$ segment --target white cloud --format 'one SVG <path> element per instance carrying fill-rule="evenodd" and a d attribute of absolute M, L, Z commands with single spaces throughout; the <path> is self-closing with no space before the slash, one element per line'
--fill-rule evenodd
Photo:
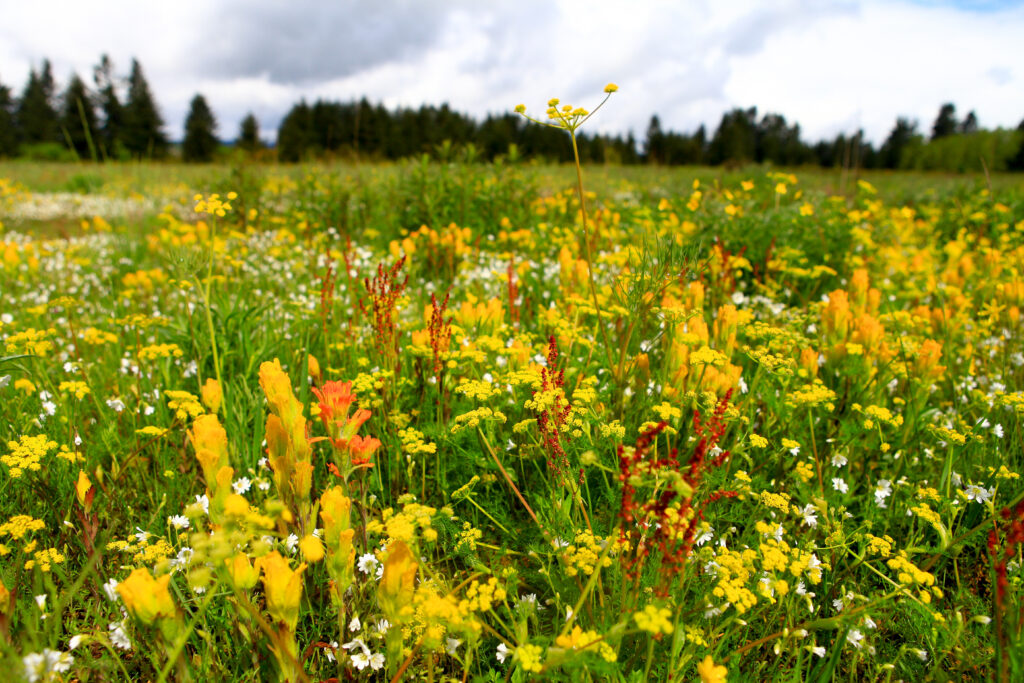
<path fill-rule="evenodd" d="M 49 56 L 61 86 L 73 69 L 88 78 L 101 53 L 108 52 L 121 72 L 127 71 L 132 55 L 139 58 L 173 137 L 179 136 L 191 96 L 202 91 L 219 118 L 221 137 L 232 138 L 244 113 L 254 110 L 267 136 L 299 97 L 349 100 L 363 95 L 391 106 L 449 102 L 454 109 L 477 115 L 508 111 L 521 101 L 537 112 L 551 95 L 586 107 L 598 102 L 605 82 L 617 82 L 622 89 L 594 121 L 596 130 L 644 134 L 651 113 L 658 113 L 664 127 L 692 132 L 701 122 L 713 131 L 725 109 L 755 105 L 800 123 L 806 139 L 814 140 L 863 127 L 871 140 L 882 142 L 898 114 L 918 118 L 923 129 L 929 128 L 941 102 L 954 101 L 961 116 L 973 108 L 983 126 L 1015 126 L 1024 115 L 1024 8 L 961 10 L 947 4 L 789 0 L 764 4 L 753 0 L 682 2 L 663 0 L 630 3 L 571 0 L 470 1 L 356 0 L 340 3 L 219 0 L 143 3 L 120 0 L 94 3 L 62 2 L 7 3 L 0 31 L 0 81 L 20 92 L 30 67 Z"/>

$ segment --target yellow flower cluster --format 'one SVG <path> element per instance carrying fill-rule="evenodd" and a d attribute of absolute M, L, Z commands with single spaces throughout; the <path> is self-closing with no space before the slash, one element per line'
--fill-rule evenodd
<path fill-rule="evenodd" d="M 503 602 L 507 596 L 506 590 L 498 584 L 498 580 L 493 576 L 485 583 L 474 580 L 465 591 L 465 598 L 460 603 L 460 607 L 472 612 L 492 610 L 493 604 Z"/>
<path fill-rule="evenodd" d="M 576 534 L 574 542 L 564 548 L 562 559 L 566 565 L 565 570 L 566 574 L 571 577 L 581 573 L 589 576 L 594 573 L 606 544 L 612 542 L 611 538 L 601 539 L 587 529 Z M 609 567 L 612 563 L 610 556 L 606 555 L 600 562 L 600 567 Z"/>
<path fill-rule="evenodd" d="M 58 390 L 61 393 L 66 393 L 71 395 L 80 400 L 90 393 L 92 392 L 85 382 L 77 381 L 63 381 L 59 383 Z"/>
<path fill-rule="evenodd" d="M 215 215 L 219 217 L 224 217 L 228 211 L 233 210 L 230 202 L 237 198 L 236 192 L 229 192 L 226 197 L 227 201 L 222 200 L 218 193 L 211 194 L 204 198 L 202 194 L 196 194 L 193 198 L 196 203 L 194 207 L 195 212 L 199 214 L 206 214 Z"/>
<path fill-rule="evenodd" d="M 583 631 L 579 625 L 575 625 L 571 632 L 556 639 L 555 644 L 560 647 L 575 650 L 584 650 L 596 644 L 596 650 L 605 661 L 610 662 L 616 661 L 617 657 L 615 650 L 594 630 Z"/>
<path fill-rule="evenodd" d="M 465 380 L 458 385 L 455 389 L 456 393 L 464 395 L 469 398 L 481 401 L 485 401 L 499 394 L 500 390 L 496 384 L 482 380 Z"/>
<path fill-rule="evenodd" d="M 51 451 L 57 448 L 57 443 L 44 435 L 23 436 L 17 441 L 10 441 L 6 444 L 10 452 L 0 457 L 0 462 L 10 467 L 10 478 L 20 478 L 25 470 L 32 471 L 39 471 L 41 467 L 40 461 Z"/>
<path fill-rule="evenodd" d="M 22 353 L 30 355 L 45 356 L 53 347 L 53 343 L 45 338 L 55 334 L 56 330 L 52 328 L 45 330 L 37 330 L 33 328 L 29 328 L 21 332 L 10 335 L 5 341 L 7 354 Z"/>
<path fill-rule="evenodd" d="M 179 358 L 183 356 L 183 352 L 177 344 L 171 343 L 166 344 L 156 344 L 143 347 L 138 351 L 138 357 L 140 361 L 147 361 L 162 358 Z"/>
<path fill-rule="evenodd" d="M 467 428 L 473 429 L 477 427 L 481 422 L 488 421 L 499 423 L 503 423 L 507 421 L 506 417 L 502 412 L 485 407 L 481 407 L 455 417 L 450 431 L 454 434 Z"/>
<path fill-rule="evenodd" d="M 878 537 L 871 534 L 865 534 L 868 541 L 867 552 L 873 554 L 883 557 L 890 557 L 894 540 L 891 536 L 885 535 L 882 537 Z"/>
<path fill-rule="evenodd" d="M 35 519 L 27 515 L 15 515 L 2 525 L 0 525 L 0 536 L 10 536 L 12 539 L 19 540 L 23 538 L 28 534 L 45 528 L 45 523 L 41 520 Z"/>
<path fill-rule="evenodd" d="M 423 433 L 413 428 L 400 429 L 398 433 L 399 438 L 402 442 L 402 451 L 410 455 L 424 453 L 435 453 L 437 449 L 437 445 L 426 441 Z"/>
<path fill-rule="evenodd" d="M 531 644 L 526 644 L 516 648 L 514 655 L 525 672 L 540 673 L 542 669 L 544 649 L 539 646 Z"/>
<path fill-rule="evenodd" d="M 198 397 L 188 392 L 179 390 L 167 390 L 164 394 L 168 400 L 168 407 L 175 412 L 176 419 L 183 421 L 202 415 L 205 411 Z"/>
<path fill-rule="evenodd" d="M 672 615 L 671 611 L 667 608 L 654 605 L 647 605 L 642 612 L 635 613 L 633 617 L 638 627 L 642 630 L 655 635 L 662 634 L 668 635 L 672 633 L 674 628 L 671 620 Z"/>
<path fill-rule="evenodd" d="M 784 513 L 788 513 L 790 506 L 790 495 L 783 493 L 776 493 L 765 491 L 760 494 L 761 503 L 768 507 L 777 509 Z"/>
<path fill-rule="evenodd" d="M 30 570 L 37 567 L 44 573 L 50 572 L 53 564 L 62 564 L 65 560 L 65 556 L 54 548 L 46 548 L 35 551 L 34 548 L 36 542 L 34 541 L 25 548 L 26 552 L 32 552 L 32 559 L 26 561 L 23 569 Z"/>

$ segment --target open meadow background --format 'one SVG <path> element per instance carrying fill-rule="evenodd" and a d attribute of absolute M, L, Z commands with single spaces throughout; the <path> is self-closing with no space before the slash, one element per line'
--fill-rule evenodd
<path fill-rule="evenodd" d="M 1024 679 L 1024 321 L 1024 106 L 1020 67 L 1024 11 L 1017 3 L 784 3 L 774 7 L 668 3 L 623 7 L 563 4 L 355 3 L 350 7 L 219 2 L 150 9 L 108 2 L 87 41 L 62 40 L 85 22 L 83 6 L 12 7 L 0 32 L 0 681 L 31 681 L 967 681 Z M 50 34 L 34 27 L 51 11 Z"/>

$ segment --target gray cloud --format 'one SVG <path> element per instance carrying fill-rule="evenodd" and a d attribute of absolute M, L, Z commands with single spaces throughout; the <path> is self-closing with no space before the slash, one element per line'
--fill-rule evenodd
<path fill-rule="evenodd" d="M 378 65 L 412 58 L 433 46 L 450 14 L 466 4 L 463 0 L 454 2 L 354 0 L 331 2 L 309 0 L 242 2 L 234 0 L 216 8 L 205 32 L 194 41 L 189 58 L 194 68 L 214 77 L 252 77 L 267 75 L 272 82 L 284 84 L 303 84 L 345 77 Z"/>

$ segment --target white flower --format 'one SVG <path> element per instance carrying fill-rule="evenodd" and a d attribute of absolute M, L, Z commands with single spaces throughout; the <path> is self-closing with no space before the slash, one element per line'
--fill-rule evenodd
<path fill-rule="evenodd" d="M 841 454 L 835 454 L 831 459 L 832 465 L 838 468 L 845 466 L 848 462 L 847 458 Z"/>
<path fill-rule="evenodd" d="M 177 529 L 188 529 L 190 524 L 189 520 L 186 516 L 182 515 L 177 515 L 173 516 L 168 516 L 168 523 L 172 525 Z"/>
<path fill-rule="evenodd" d="M 824 657 L 826 653 L 826 648 L 822 646 L 816 646 L 811 649 L 813 654 L 819 657 Z"/>
<path fill-rule="evenodd" d="M 195 496 L 195 502 L 202 507 L 204 514 L 209 514 L 209 498 L 204 494 Z"/>
<path fill-rule="evenodd" d="M 847 483 L 841 478 L 832 478 L 831 482 L 834 489 L 835 490 L 843 494 L 847 493 L 849 489 Z"/>
<path fill-rule="evenodd" d="M 42 407 L 46 415 L 53 416 L 56 410 L 56 404 L 51 401 L 45 401 L 42 403 Z"/>
<path fill-rule="evenodd" d="M 891 483 L 888 479 L 883 479 L 878 482 L 874 491 L 875 504 L 880 508 L 886 508 L 885 500 L 891 495 L 892 491 Z"/>
<path fill-rule="evenodd" d="M 250 479 L 246 477 L 241 477 L 232 484 L 232 488 L 236 494 L 241 495 L 247 492 L 250 488 L 252 483 Z"/>
<path fill-rule="evenodd" d="M 496 657 L 499 662 L 503 664 L 507 657 L 511 654 L 511 650 L 503 643 L 500 643 L 497 647 L 496 653 Z"/>
<path fill-rule="evenodd" d="M 371 553 L 367 553 L 360 556 L 358 560 L 357 566 L 360 571 L 365 574 L 369 574 L 377 568 L 380 563 L 378 559 Z"/>
<path fill-rule="evenodd" d="M 385 619 L 380 619 L 375 626 L 376 629 L 379 634 L 385 634 L 390 627 L 391 626 L 389 621 Z"/>
<path fill-rule="evenodd" d="M 921 661 L 927 661 L 928 657 L 928 651 L 921 649 L 912 650 Z"/>
<path fill-rule="evenodd" d="M 299 539 L 296 534 L 292 533 L 287 538 L 285 542 L 285 546 L 289 553 L 294 554 L 296 550 Z"/>
<path fill-rule="evenodd" d="M 45 610 L 45 604 L 47 599 L 47 595 L 43 594 L 42 595 L 38 595 L 34 598 L 37 605 L 40 610 Z"/>
<path fill-rule="evenodd" d="M 87 636 L 82 634 L 79 634 L 72 637 L 69 641 L 68 650 L 73 650 L 77 648 L 80 644 L 86 640 Z"/>
<path fill-rule="evenodd" d="M 124 411 L 126 405 L 120 399 L 116 398 L 114 399 L 110 399 L 105 402 L 107 406 L 117 413 Z"/>
<path fill-rule="evenodd" d="M 24 677 L 31 683 L 51 680 L 50 673 L 62 673 L 68 671 L 75 660 L 71 654 L 47 649 L 40 653 L 33 653 L 25 656 L 22 660 Z"/>
<path fill-rule="evenodd" d="M 11 377 L 9 374 L 4 376 L 0 377 L 0 389 L 5 388 L 9 384 Z"/>
<path fill-rule="evenodd" d="M 117 602 L 119 599 L 119 593 L 115 590 L 119 582 L 115 579 L 112 578 L 103 584 L 103 589 L 108 599 L 112 602 Z"/>
<path fill-rule="evenodd" d="M 964 491 L 969 501 L 973 501 L 982 504 L 987 503 L 991 498 L 994 493 L 994 488 L 990 489 L 986 489 L 975 484 L 971 484 L 966 487 Z"/>
<path fill-rule="evenodd" d="M 458 639 L 449 637 L 446 641 L 446 651 L 448 655 L 454 656 L 456 655 L 456 651 L 462 643 L 462 641 Z"/>
<path fill-rule="evenodd" d="M 361 622 L 358 616 L 359 615 L 355 615 L 351 621 L 348 627 L 349 631 L 354 632 L 358 632 L 362 627 Z"/>
<path fill-rule="evenodd" d="M 370 657 L 367 650 L 366 652 L 360 652 L 350 655 L 350 659 L 354 667 L 360 671 L 370 665 Z"/>
<path fill-rule="evenodd" d="M 329 646 L 324 648 L 325 654 L 329 662 L 334 663 L 336 660 L 335 652 L 339 647 L 338 641 L 332 641 Z"/>
<path fill-rule="evenodd" d="M 857 629 L 851 629 L 847 634 L 847 641 L 856 648 L 862 647 L 862 642 L 864 637 L 861 631 Z"/>
<path fill-rule="evenodd" d="M 113 622 L 108 625 L 109 636 L 113 645 L 118 648 L 124 650 L 130 650 L 132 646 L 125 629 L 125 620 L 117 622 Z"/>
<path fill-rule="evenodd" d="M 877 624 L 869 616 L 865 616 L 863 620 L 863 624 L 865 628 L 872 629 L 877 629 Z"/>
<path fill-rule="evenodd" d="M 816 514 L 815 515 L 816 510 L 813 504 L 808 503 L 801 511 L 804 519 L 804 524 L 805 524 L 811 527 L 816 527 L 818 522 Z"/>
<path fill-rule="evenodd" d="M 1003 438 L 1004 434 L 1004 427 L 1000 424 L 996 424 L 992 429 L 993 435 L 998 438 Z"/>

